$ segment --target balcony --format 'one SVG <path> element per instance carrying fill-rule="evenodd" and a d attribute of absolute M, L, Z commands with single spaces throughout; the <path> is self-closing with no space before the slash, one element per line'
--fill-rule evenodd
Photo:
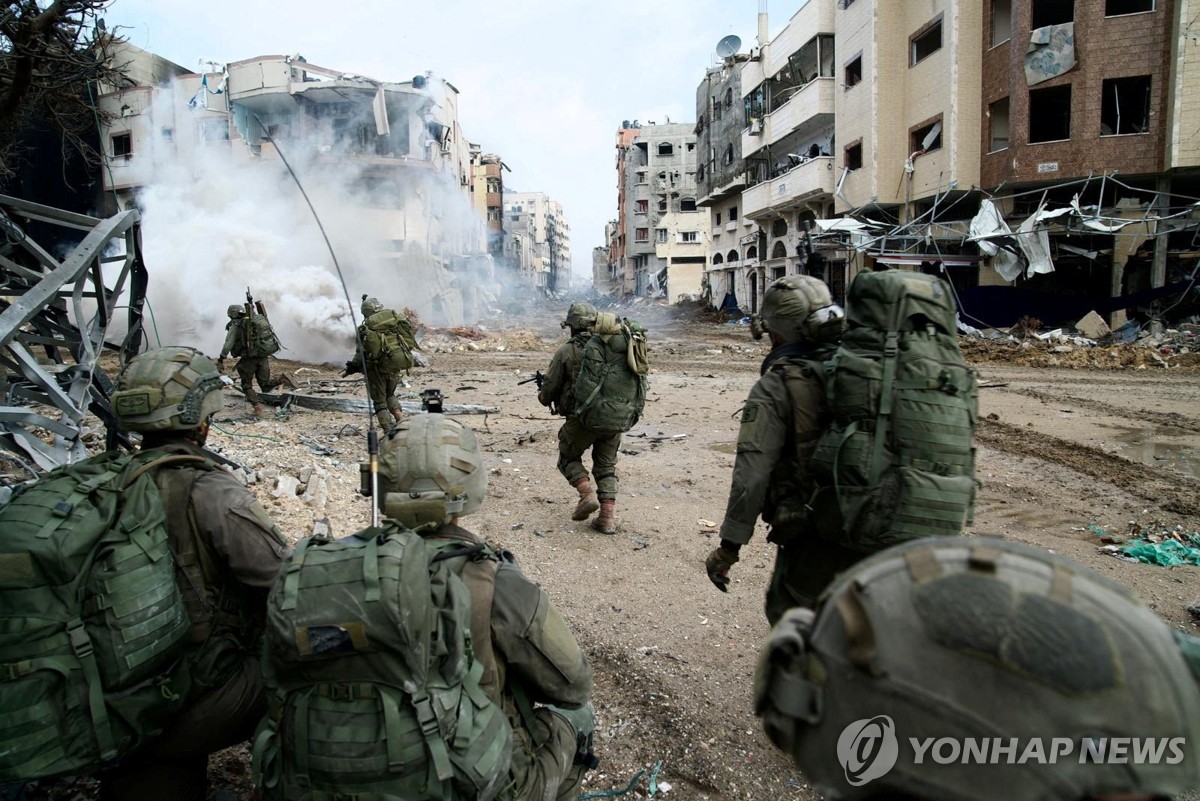
<path fill-rule="evenodd" d="M 816 132 L 833 126 L 834 120 L 836 78 L 818 77 L 796 91 L 784 104 L 763 118 L 761 134 L 750 135 L 750 128 L 742 131 L 742 153 L 746 157 L 767 145 L 774 145 L 793 132 L 801 130 Z"/>
<path fill-rule="evenodd" d="M 761 218 L 768 212 L 779 212 L 797 208 L 810 201 L 833 195 L 835 182 L 834 156 L 819 156 L 795 167 L 772 180 L 758 184 L 743 193 L 743 217 Z"/>

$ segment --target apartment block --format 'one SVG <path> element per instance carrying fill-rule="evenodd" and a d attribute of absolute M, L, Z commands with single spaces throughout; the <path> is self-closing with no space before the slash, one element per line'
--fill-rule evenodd
<path fill-rule="evenodd" d="M 621 293 L 672 298 L 672 303 L 685 298 L 698 298 L 701 292 L 701 279 L 708 259 L 707 236 L 707 213 L 698 209 L 696 178 L 697 161 L 695 125 L 691 123 L 647 124 L 643 125 L 625 122 L 617 135 L 619 259 Z"/>
<path fill-rule="evenodd" d="M 565 292 L 570 288 L 571 268 L 570 226 L 560 203 L 551 199 L 545 193 L 508 193 L 504 195 L 503 211 L 506 227 L 506 252 L 508 268 L 530 286 L 547 293 Z"/>
<path fill-rule="evenodd" d="M 491 154 L 483 154 L 476 145 L 472 152 L 472 163 L 471 194 L 473 206 L 477 216 L 485 221 L 487 244 L 487 251 L 496 265 L 504 265 L 505 239 L 503 204 L 504 183 L 503 173 L 510 170 L 499 155 Z"/>

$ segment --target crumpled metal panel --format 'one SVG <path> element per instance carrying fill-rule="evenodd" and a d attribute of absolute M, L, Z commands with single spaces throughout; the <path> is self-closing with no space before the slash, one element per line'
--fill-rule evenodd
<path fill-rule="evenodd" d="M 111 379 L 99 365 L 102 350 L 117 350 L 121 364 L 139 351 L 143 341 L 142 318 L 148 275 L 142 260 L 138 211 L 132 209 L 104 219 L 83 215 L 0 195 L 0 448 L 32 474 L 86 458 L 83 419 L 89 411 L 105 424 L 107 448 L 131 445 L 119 431 L 110 405 Z"/>

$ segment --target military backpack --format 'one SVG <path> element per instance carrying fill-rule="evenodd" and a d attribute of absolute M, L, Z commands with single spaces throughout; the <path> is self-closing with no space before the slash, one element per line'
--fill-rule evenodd
<path fill-rule="evenodd" d="M 270 696 L 270 710 L 255 739 L 253 771 L 266 799 L 349 798 L 424 800 L 492 799 L 507 785 L 513 734 L 504 713 L 480 687 L 486 667 L 473 651 L 470 591 L 446 563 L 463 552 L 462 542 L 426 539 L 413 532 L 390 527 L 366 530 L 354 537 L 334 542 L 309 539 L 300 543 L 269 594 L 263 669 Z"/>
<path fill-rule="evenodd" d="M 831 360 L 825 364 L 826 393 L 832 421 L 816 444 L 811 470 L 821 488 L 812 503 L 818 529 L 828 539 L 871 553 L 902 541 L 927 536 L 960 534 L 971 515 L 975 493 L 973 436 L 977 422 L 977 389 L 974 371 L 966 365 L 957 343 L 955 302 L 949 286 L 937 276 L 893 270 L 859 273 L 848 292 L 847 329 Z"/>
<path fill-rule="evenodd" d="M 599 433 L 622 433 L 631 429 L 641 417 L 646 401 L 649 365 L 645 328 L 636 322 L 618 319 L 613 313 L 603 312 L 598 314 L 591 336 L 583 347 L 578 376 L 575 382 L 574 415 L 584 427 Z"/>
<path fill-rule="evenodd" d="M 211 468 L 200 456 L 166 456 L 152 451 L 131 455 L 112 452 L 59 468 L 17 492 L 0 510 L 0 729 L 0 786 L 59 775 L 86 773 L 141 746 L 162 731 L 184 702 L 189 683 L 185 652 L 192 626 L 177 582 L 168 524 L 154 473 L 166 465 L 187 462 L 189 467 Z"/>
<path fill-rule="evenodd" d="M 398 373 L 411 369 L 415 362 L 412 352 L 418 347 L 410 320 L 388 308 L 369 316 L 359 328 L 366 365 L 376 368 L 385 373 Z"/>
<path fill-rule="evenodd" d="M 267 317 L 262 314 L 256 313 L 242 318 L 241 323 L 245 340 L 245 355 L 252 357 L 264 357 L 273 355 L 281 350 L 281 345 Z"/>

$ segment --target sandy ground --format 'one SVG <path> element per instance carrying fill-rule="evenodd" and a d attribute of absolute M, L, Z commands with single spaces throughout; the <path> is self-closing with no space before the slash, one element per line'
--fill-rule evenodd
<path fill-rule="evenodd" d="M 704 575 L 703 557 L 714 544 L 728 489 L 739 407 L 755 378 L 766 345 L 750 341 L 746 327 L 676 321 L 645 307 L 627 311 L 651 326 L 654 371 L 646 417 L 622 442 L 618 536 L 604 536 L 569 520 L 575 493 L 555 470 L 559 421 L 536 403 L 534 384 L 516 385 L 546 364 L 561 335 L 550 313 L 520 322 L 521 332 L 496 331 L 467 348 L 467 340 L 439 339 L 448 352 L 432 353 L 433 366 L 411 376 L 412 391 L 438 386 L 448 401 L 496 406 L 496 414 L 464 418 L 478 430 L 490 471 L 488 501 L 464 524 L 516 553 L 525 572 L 541 584 L 572 624 L 595 669 L 600 769 L 589 776 L 585 791 L 624 787 L 636 773 L 662 763 L 657 779 L 670 785 L 669 797 L 684 799 L 816 799 L 803 776 L 768 743 L 750 709 L 750 686 L 758 648 L 768 633 L 761 606 L 774 554 L 762 530 L 743 551 L 728 595 L 715 590 Z M 1200 373 L 1193 368 L 1059 369 L 987 363 L 980 366 L 982 423 L 978 435 L 981 490 L 971 533 L 1010 538 L 1062 553 L 1129 586 L 1171 625 L 1196 633 L 1186 607 L 1200 601 L 1200 570 L 1131 564 L 1101 553 L 1090 524 L 1123 534 L 1131 521 L 1200 526 Z M 260 421 L 246 417 L 244 402 L 232 390 L 210 441 L 228 456 L 259 472 L 294 474 L 309 466 L 330 475 L 327 508 L 315 510 L 297 496 L 272 497 L 270 479 L 251 485 L 291 537 L 307 535 L 315 520 L 327 516 L 336 537 L 366 524 L 369 507 L 356 493 L 366 417 L 298 410 Z M 233 750 L 220 757 L 218 782 L 244 791 L 244 754 Z M 300 382 L 337 377 L 334 366 L 303 366 Z M 645 776 L 628 798 L 647 797 Z M 333 452 L 317 455 L 313 444 Z"/>

